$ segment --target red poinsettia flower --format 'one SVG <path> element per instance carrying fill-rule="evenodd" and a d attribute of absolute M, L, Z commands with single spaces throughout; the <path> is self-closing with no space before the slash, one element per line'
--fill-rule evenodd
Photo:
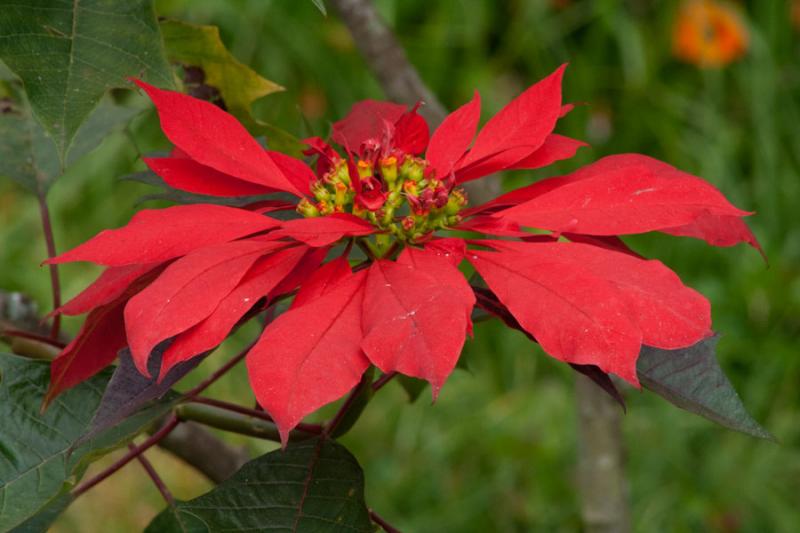
<path fill-rule="evenodd" d="M 632 154 L 608 157 L 568 175 L 542 180 L 471 208 L 461 184 L 502 170 L 538 168 L 572 156 L 583 143 L 552 132 L 558 119 L 568 110 L 560 98 L 563 67 L 525 91 L 479 129 L 480 95 L 448 116 L 432 135 L 415 109 L 375 100 L 357 103 L 345 119 L 334 124 L 332 140 L 340 149 L 318 138 L 307 140 L 315 171 L 302 161 L 262 148 L 233 117 L 209 103 L 137 82 L 156 104 L 164 133 L 176 145 L 172 156 L 144 161 L 173 188 L 209 195 L 236 196 L 282 192 L 297 196 L 297 218 L 279 221 L 268 213 L 287 207 L 276 200 L 239 208 L 200 204 L 141 211 L 123 228 L 105 231 L 51 262 L 88 261 L 109 267 L 96 282 L 57 311 L 66 314 L 90 313 L 81 332 L 54 362 L 50 397 L 110 364 L 118 349 L 128 345 L 138 369 L 146 375 L 152 349 L 171 338 L 162 360 L 161 377 L 175 365 L 214 348 L 244 319 L 298 290 L 288 310 L 267 326 L 246 360 L 255 397 L 274 419 L 283 437 L 309 413 L 351 391 L 371 364 L 385 373 L 397 372 L 430 381 L 435 397 L 454 368 L 471 326 L 471 314 L 476 303 L 492 312 L 502 309 L 553 357 L 573 364 L 594 365 L 637 386 L 636 361 L 642 344 L 665 349 L 685 348 L 712 334 L 709 302 L 660 262 L 645 259 L 628 250 L 618 236 L 653 231 L 701 238 L 715 245 L 758 244 L 740 217 L 749 214 L 733 206 L 709 183 L 648 157 Z M 466 259 L 487 285 L 474 290 L 458 267 Z M 349 258 L 356 243 L 370 258 L 353 268 Z M 464 232 L 482 233 L 488 237 L 463 238 Z"/>

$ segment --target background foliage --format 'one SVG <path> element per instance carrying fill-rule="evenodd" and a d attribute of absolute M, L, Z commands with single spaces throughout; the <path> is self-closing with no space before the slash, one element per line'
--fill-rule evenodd
<path fill-rule="evenodd" d="M 746 58 L 721 70 L 701 70 L 671 57 L 670 28 L 677 3 L 642 0 L 561 1 L 425 0 L 378 0 L 378 4 L 426 81 L 450 109 L 480 89 L 487 117 L 514 95 L 567 60 L 566 101 L 587 102 L 561 122 L 560 131 L 593 144 L 560 168 L 567 170 L 611 152 L 641 152 L 666 160 L 719 186 L 738 206 L 758 212 L 751 222 L 770 259 L 769 269 L 749 248 L 712 249 L 695 240 L 648 236 L 630 240 L 638 251 L 659 257 L 713 302 L 715 329 L 723 333 L 717 355 L 751 411 L 782 443 L 780 447 L 730 432 L 676 409 L 652 394 L 627 391 L 629 410 L 625 423 L 635 530 L 795 531 L 800 519 L 800 449 L 798 334 L 800 330 L 800 222 L 795 205 L 800 198 L 800 30 L 791 26 L 789 1 L 749 2 L 743 5 L 752 40 Z M 579 528 L 575 473 L 576 427 L 570 370 L 544 356 L 521 335 L 493 324 L 482 324 L 465 352 L 472 370 L 455 372 L 434 407 L 425 396 L 409 407 L 396 383 L 379 394 L 344 442 L 365 468 L 367 501 L 403 531 L 436 531 L 443 522 L 454 531 L 575 530 Z M 287 89 L 256 102 L 252 116 L 298 135 L 321 134 L 358 99 L 383 96 L 336 16 L 323 17 L 312 3 L 271 0 L 160 0 L 155 3 L 158 15 L 220 27 L 221 39 L 239 61 Z M 153 189 L 116 177 L 141 169 L 137 154 L 166 147 L 151 111 L 135 121 L 130 132 L 114 133 L 92 156 L 81 159 L 51 188 L 50 199 L 60 249 L 73 246 L 105 227 L 124 224 L 136 208 L 135 199 Z M 50 299 L 47 273 L 35 267 L 45 256 L 35 200 L 9 180 L 1 180 L 0 193 L 0 287 L 32 293 L 46 310 Z M 103 531 L 113 522 L 115 531 L 140 531 L 164 504 L 137 466 L 128 466 L 118 478 L 81 498 L 56 524 L 55 531 Z M 187 499 L 205 492 L 209 484 L 168 457 L 154 458 L 177 497 Z M 242 368 L 213 389 L 218 396 L 251 402 Z M 97 273 L 91 266 L 67 265 L 62 274 L 67 297 L 73 295 Z M 225 352 L 199 369 L 201 375 L 254 332 L 246 327 Z M 508 184 L 531 180 L 527 173 L 507 177 Z M 241 440 L 262 453 L 268 444 Z"/>

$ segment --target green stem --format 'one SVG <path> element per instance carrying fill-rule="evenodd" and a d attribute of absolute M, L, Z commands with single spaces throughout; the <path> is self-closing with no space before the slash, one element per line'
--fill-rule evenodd
<path fill-rule="evenodd" d="M 196 403 L 188 403 L 176 406 L 175 413 L 178 419 L 182 421 L 193 421 L 204 425 L 222 430 L 263 439 L 280 442 L 280 435 L 275 424 L 258 417 L 246 415 L 216 406 Z M 290 433 L 289 441 L 303 440 L 314 437 L 316 434 L 295 430 Z"/>

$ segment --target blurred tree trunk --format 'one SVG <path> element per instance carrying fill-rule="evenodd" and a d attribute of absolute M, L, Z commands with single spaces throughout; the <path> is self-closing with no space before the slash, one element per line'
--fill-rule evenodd
<path fill-rule="evenodd" d="M 625 476 L 625 463 L 622 427 L 622 412 L 619 405 L 604 391 L 584 375 L 576 374 L 576 399 L 578 415 L 578 475 L 580 494 L 581 516 L 587 533 L 627 533 L 631 530 L 627 480 Z"/>

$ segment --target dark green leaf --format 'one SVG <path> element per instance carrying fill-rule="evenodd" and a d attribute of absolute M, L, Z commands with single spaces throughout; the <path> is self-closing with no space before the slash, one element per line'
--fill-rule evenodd
<path fill-rule="evenodd" d="M 162 86 L 173 87 L 172 74 L 164 54 L 163 47 L 151 0 L 85 0 L 72 2 L 47 0 L 0 0 L 0 58 L 23 82 L 35 114 L 54 141 L 60 159 L 65 160 L 67 150 L 77 131 L 108 89 L 127 86 L 126 77 L 144 77 Z"/>
<path fill-rule="evenodd" d="M 64 492 L 54 498 L 40 509 L 37 513 L 21 524 L 15 527 L 10 531 L 13 533 L 46 533 L 59 516 L 72 502 L 74 498 L 68 490 L 64 490 Z"/>
<path fill-rule="evenodd" d="M 286 450 L 279 450 L 262 456 L 244 465 L 234 476 L 203 496 L 187 502 L 177 502 L 175 508 L 167 509 L 154 519 L 146 531 L 151 533 L 280 530 L 310 532 L 374 532 L 364 500 L 364 482 L 363 473 L 355 458 L 341 445 L 332 440 L 317 438 L 289 445 Z"/>
<path fill-rule="evenodd" d="M 155 348 L 148 359 L 148 367 L 151 377 L 146 377 L 140 373 L 133 362 L 130 352 L 127 348 L 121 350 L 118 357 L 119 361 L 106 387 L 100 404 L 93 417 L 86 434 L 82 436 L 76 444 L 80 444 L 118 424 L 147 405 L 159 400 L 168 405 L 174 405 L 178 397 L 178 394 L 168 394 L 172 386 L 202 361 L 206 354 L 198 356 L 174 366 L 164 378 L 159 381 L 159 373 L 163 354 L 170 343 L 164 342 Z"/>
<path fill-rule="evenodd" d="M 5 98 L 5 111 L 0 113 L 0 137 L 3 141 L 0 145 L 0 176 L 7 176 L 35 194 L 46 193 L 54 181 L 62 172 L 59 157 L 52 139 L 47 135 L 41 125 L 33 118 L 30 109 L 20 91 L 13 91 L 15 98 Z M 116 105 L 111 98 L 107 97 L 103 99 L 87 121 L 80 127 L 66 160 L 66 166 L 71 165 L 98 146 L 108 134 L 128 123 L 142 108 Z"/>
<path fill-rule="evenodd" d="M 84 434 L 99 403 L 105 386 L 110 376 L 110 370 L 102 373 L 59 396 L 44 414 L 40 413 L 41 402 L 49 381 L 49 363 L 31 360 L 8 354 L 0 354 L 0 476 L 0 532 L 19 526 L 40 512 L 49 512 L 46 508 L 73 486 L 83 474 L 87 465 L 101 456 L 125 444 L 142 431 L 165 415 L 171 406 L 155 405 L 139 412 L 74 449 L 73 445 L 80 436 Z"/>
<path fill-rule="evenodd" d="M 747 412 L 738 395 L 718 364 L 715 355 L 715 350 L 718 339 L 715 335 L 688 348 L 676 350 L 664 350 L 643 346 L 637 364 L 638 377 L 643 385 L 679 407 L 718 423 L 728 428 L 760 438 L 774 440 L 773 436 L 753 419 Z"/>

